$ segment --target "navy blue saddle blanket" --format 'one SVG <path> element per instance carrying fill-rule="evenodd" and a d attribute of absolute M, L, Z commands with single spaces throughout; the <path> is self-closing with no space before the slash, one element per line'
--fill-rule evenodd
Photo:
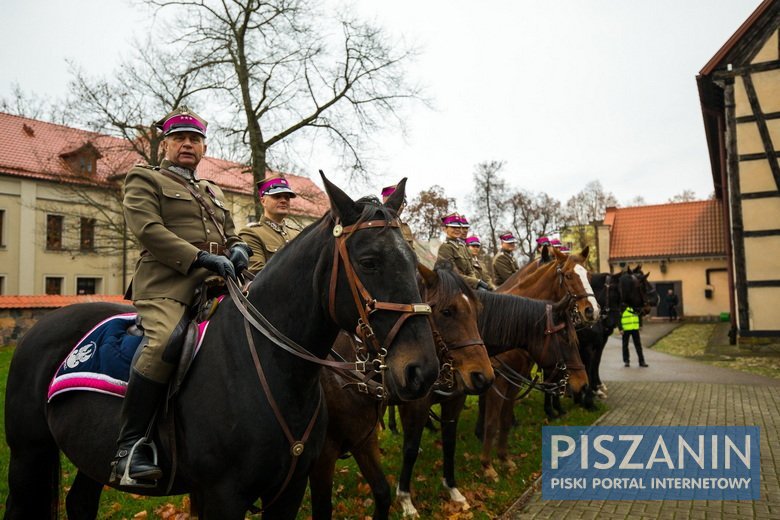
<path fill-rule="evenodd" d="M 80 340 L 61 364 L 49 386 L 48 400 L 64 392 L 76 390 L 86 390 L 124 397 L 130 372 L 131 361 L 143 337 L 128 334 L 127 329 L 135 323 L 137 313 L 125 313 L 112 316 L 99 323 Z M 209 322 L 198 323 L 198 336 L 195 351 L 199 348 Z"/>

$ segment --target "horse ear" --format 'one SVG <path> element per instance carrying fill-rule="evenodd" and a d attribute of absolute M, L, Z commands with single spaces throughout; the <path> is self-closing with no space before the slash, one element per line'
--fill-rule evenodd
<path fill-rule="evenodd" d="M 429 269 L 421 263 L 418 263 L 417 266 L 418 271 L 422 278 L 423 282 L 427 288 L 433 288 L 438 282 L 438 274 L 433 270 Z"/>
<path fill-rule="evenodd" d="M 405 184 L 408 179 L 404 177 L 401 181 L 397 184 L 395 189 L 385 203 L 385 207 L 386 206 L 393 210 L 397 213 L 400 209 L 403 204 L 405 197 Z"/>
<path fill-rule="evenodd" d="M 359 207 L 350 197 L 334 184 L 329 181 L 321 169 L 319 172 L 323 181 L 326 191 L 331 203 L 331 208 L 334 214 L 341 219 L 342 223 L 346 224 L 350 224 L 356 221 L 361 213 Z"/>
<path fill-rule="evenodd" d="M 542 246 L 541 255 L 541 263 L 546 263 L 550 261 L 551 260 L 550 255 L 549 246 L 545 244 L 545 245 Z"/>
<path fill-rule="evenodd" d="M 583 258 L 587 261 L 589 254 L 589 246 L 585 246 L 587 247 L 583 248 L 580 254 Z"/>
<path fill-rule="evenodd" d="M 565 263 L 569 257 L 567 255 L 556 248 L 555 247 L 551 247 L 551 248 L 556 260 L 561 264 Z"/>

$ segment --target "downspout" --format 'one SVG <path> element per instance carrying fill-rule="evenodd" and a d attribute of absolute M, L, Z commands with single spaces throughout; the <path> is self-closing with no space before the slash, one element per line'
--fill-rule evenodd
<path fill-rule="evenodd" d="M 729 203 L 729 198 L 725 195 L 728 190 L 727 173 L 727 159 L 726 154 L 724 112 L 715 112 L 717 118 L 718 126 L 718 138 L 720 158 L 721 193 L 727 263 L 730 326 L 729 333 L 729 345 L 736 345 L 737 341 L 737 324 L 734 277 L 733 254 L 731 240 L 731 221 Z"/>

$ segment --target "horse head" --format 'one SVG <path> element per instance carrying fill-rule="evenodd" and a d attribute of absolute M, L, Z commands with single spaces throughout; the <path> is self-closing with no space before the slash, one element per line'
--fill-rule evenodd
<path fill-rule="evenodd" d="M 454 375 L 453 385 L 467 394 L 480 394 L 487 390 L 494 380 L 494 372 L 478 328 L 477 319 L 481 305 L 474 292 L 462 278 L 449 269 L 443 268 L 431 270 L 418 263 L 419 282 L 425 301 L 430 304 L 432 311 L 432 327 L 439 350 L 439 360 L 442 365 L 442 377 L 446 381 L 450 375 Z"/>
<path fill-rule="evenodd" d="M 411 400 L 424 396 L 437 379 L 439 367 L 431 329 L 427 319 L 431 308 L 422 301 L 416 281 L 416 257 L 401 235 L 397 213 L 403 202 L 406 178 L 401 181 L 393 194 L 384 205 L 374 198 L 365 198 L 355 201 L 328 180 L 323 173 L 322 178 L 331 203 L 331 212 L 319 224 L 332 236 L 320 263 L 329 262 L 327 266 L 317 266 L 323 271 L 329 271 L 322 294 L 323 303 L 333 321 L 342 329 L 355 332 L 376 359 L 389 394 L 403 400 Z"/>
<path fill-rule="evenodd" d="M 572 254 L 568 255 L 552 247 L 556 268 L 559 278 L 559 285 L 565 288 L 566 293 L 574 300 L 573 306 L 576 313 L 576 320 L 591 323 L 597 321 L 599 317 L 599 306 L 595 298 L 593 290 L 588 279 L 588 272 L 584 266 L 589 253 L 589 246 L 587 246 L 578 254 Z"/>
<path fill-rule="evenodd" d="M 572 297 L 568 295 L 552 305 L 552 313 L 553 323 L 565 323 L 565 334 L 553 334 L 549 343 L 545 347 L 547 351 L 543 355 L 548 359 L 547 363 L 558 365 L 562 362 L 565 366 L 568 374 L 568 385 L 575 395 L 587 389 L 589 383 L 587 371 L 579 352 L 579 346 L 575 328 L 571 318 L 570 310 Z"/>
<path fill-rule="evenodd" d="M 655 307 L 660 303 L 660 298 L 655 288 L 648 280 L 650 273 L 642 273 L 641 264 L 638 264 L 632 273 L 640 278 L 640 289 L 642 293 L 642 297 L 644 302 L 643 310 L 644 314 L 650 314 L 650 307 Z"/>

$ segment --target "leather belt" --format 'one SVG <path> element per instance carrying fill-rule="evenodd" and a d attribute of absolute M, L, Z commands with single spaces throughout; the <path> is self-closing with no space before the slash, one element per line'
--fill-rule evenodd
<path fill-rule="evenodd" d="M 227 248 L 221 244 L 217 242 L 195 242 L 191 244 L 201 250 L 212 254 L 221 255 L 226 255 Z M 152 253 L 145 249 L 141 251 L 140 257 L 144 257 L 148 256 Z"/>

